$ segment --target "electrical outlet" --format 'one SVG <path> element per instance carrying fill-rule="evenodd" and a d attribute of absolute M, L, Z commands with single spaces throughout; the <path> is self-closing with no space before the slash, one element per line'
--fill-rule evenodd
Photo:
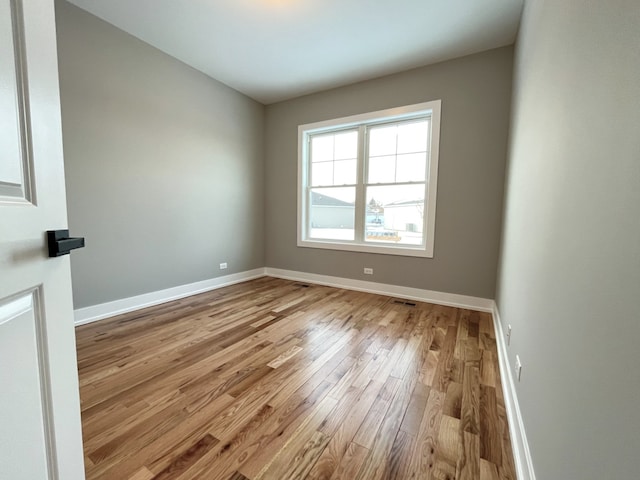
<path fill-rule="evenodd" d="M 521 378 L 522 366 L 520 359 L 518 355 L 516 355 L 516 360 L 514 368 L 515 368 L 515 374 L 518 381 L 520 381 Z"/>
<path fill-rule="evenodd" d="M 512 329 L 511 325 L 509 324 L 507 328 L 507 345 L 510 345 L 510 341 L 511 337 Z"/>
<path fill-rule="evenodd" d="M 220 268 L 221 270 L 226 269 L 227 269 L 228 266 L 226 262 L 222 263 L 220 263 Z"/>
<path fill-rule="evenodd" d="M 364 270 L 364 274 L 371 275 L 373 275 L 373 268 L 365 267 Z"/>

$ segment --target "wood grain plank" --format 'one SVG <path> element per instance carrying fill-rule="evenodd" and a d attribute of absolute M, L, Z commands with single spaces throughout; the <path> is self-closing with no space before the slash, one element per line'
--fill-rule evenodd
<path fill-rule="evenodd" d="M 426 360 L 422 366 L 420 370 L 420 381 L 424 384 L 428 386 L 433 386 L 433 382 L 436 372 L 439 361 L 440 352 L 438 351 L 429 350 L 427 354 Z"/>
<path fill-rule="evenodd" d="M 330 437 L 324 433 L 316 431 L 312 436 L 295 454 L 286 464 L 279 465 L 276 461 L 265 471 L 263 475 L 259 475 L 256 480 L 277 478 L 283 480 L 307 478 L 307 474 L 329 442 Z"/>
<path fill-rule="evenodd" d="M 350 408 L 340 416 L 336 416 L 336 411 L 344 411 L 336 407 L 319 430 L 327 434 L 333 433 L 329 443 L 308 475 L 308 479 L 330 478 L 339 467 L 351 444 L 354 437 L 376 398 L 383 387 L 383 383 L 379 381 L 371 381 L 365 390 L 361 392 L 354 390 L 359 395 L 355 401 L 344 402 Z"/>
<path fill-rule="evenodd" d="M 461 418 L 463 387 L 460 383 L 454 382 L 450 382 L 447 388 L 444 405 L 443 406 L 443 414 L 459 419 Z"/>
<path fill-rule="evenodd" d="M 502 465 L 502 436 L 499 427 L 499 420 L 497 410 L 495 388 L 480 384 L 480 458 L 484 459 L 497 465 Z"/>
<path fill-rule="evenodd" d="M 422 417 L 425 410 L 430 391 L 430 387 L 427 386 L 418 381 L 412 394 L 411 399 L 401 425 L 400 429 L 405 432 L 415 437 L 418 434 Z"/>
<path fill-rule="evenodd" d="M 398 378 L 389 377 L 377 397 L 368 413 L 357 432 L 354 441 L 366 448 L 370 449 L 374 442 L 377 433 L 380 426 L 384 420 L 387 412 L 398 389 L 400 386 L 401 382 Z"/>
<path fill-rule="evenodd" d="M 140 468 L 135 474 L 128 478 L 128 480 L 151 480 L 154 476 L 154 474 L 145 467 Z"/>
<path fill-rule="evenodd" d="M 249 479 L 240 473 L 238 472 L 234 472 L 229 478 L 228 476 L 228 480 L 251 480 Z"/>
<path fill-rule="evenodd" d="M 327 383 L 322 383 L 305 397 L 306 390 L 299 391 L 280 407 L 274 409 L 274 413 L 271 418 L 242 443 L 232 456 L 226 462 L 229 467 L 239 471 L 249 478 L 255 477 L 260 471 L 287 442 L 293 433 L 306 422 L 309 414 L 326 397 L 331 385 Z"/>
<path fill-rule="evenodd" d="M 255 480 L 277 478 L 282 478 L 295 467 L 295 460 L 300 455 L 304 456 L 307 460 L 312 457 L 316 459 L 329 441 L 329 437 L 321 432 L 316 431 L 333 408 L 335 408 L 337 401 L 330 397 L 325 397 L 318 405 L 311 416 L 307 418 L 303 424 L 293 433 L 287 442 L 277 453 L 262 469 L 254 478 Z M 307 462 L 304 468 L 311 467 Z"/>
<path fill-rule="evenodd" d="M 404 480 L 407 476 L 407 472 L 409 468 L 409 461 L 415 446 L 416 440 L 414 436 L 402 430 L 399 430 L 391 448 L 388 460 L 385 465 L 385 469 L 381 477 L 388 480 Z"/>
<path fill-rule="evenodd" d="M 477 480 L 480 476 L 480 464 L 479 443 L 479 439 L 477 435 L 466 432 L 463 432 L 463 437 L 462 450 L 457 461 L 456 470 L 458 473 L 459 480 Z"/>
<path fill-rule="evenodd" d="M 444 402 L 444 394 L 434 389 L 431 389 L 417 436 L 416 437 L 416 442 L 409 465 L 407 478 L 418 480 L 435 478 L 433 476 L 437 439 L 442 417 L 442 406 Z"/>
<path fill-rule="evenodd" d="M 480 480 L 501 480 L 498 472 L 498 467 L 494 464 L 484 459 L 480 459 L 480 477 L 479 475 Z"/>
<path fill-rule="evenodd" d="M 220 442 L 209 434 L 207 434 L 188 449 L 177 456 L 174 461 L 153 477 L 153 480 L 167 480 L 178 477 L 182 473 L 189 469 L 194 464 L 208 451 Z"/>
<path fill-rule="evenodd" d="M 467 479 L 478 478 L 515 480 L 515 474 L 491 315 L 485 313 L 417 302 L 412 307 L 389 297 L 264 277 L 76 328 L 87 480 L 121 479 L 248 480 L 277 478 L 340 479 Z"/>
<path fill-rule="evenodd" d="M 389 462 L 390 454 L 396 437 L 399 431 L 401 423 L 409 403 L 417 381 L 417 377 L 411 378 L 405 378 L 395 390 L 392 401 L 369 447 L 370 451 L 368 456 L 358 474 L 356 480 L 374 480 L 381 479 L 390 467 Z M 358 437 L 354 440 L 358 443 Z M 395 470 L 399 470 L 398 465 Z M 389 377 L 390 380 L 395 377 Z"/>
<path fill-rule="evenodd" d="M 461 455 L 463 449 L 462 444 L 463 443 L 460 426 L 460 420 L 446 415 L 442 415 L 438 436 L 438 458 L 443 461 L 452 466 L 455 472 L 458 459 Z"/>
<path fill-rule="evenodd" d="M 292 347 L 267 364 L 267 366 L 276 369 L 289 360 L 303 349 L 297 345 Z"/>
<path fill-rule="evenodd" d="M 450 382 L 453 381 L 461 382 L 460 360 L 458 360 L 454 357 L 454 353 L 456 342 L 457 331 L 455 327 L 448 327 L 447 331 L 440 353 L 433 382 L 433 387 L 442 392 L 446 392 Z"/>
<path fill-rule="evenodd" d="M 226 405 L 233 401 L 233 397 L 224 395 L 205 405 L 196 412 L 190 415 L 167 435 L 160 436 L 153 441 L 143 446 L 133 444 L 128 452 L 118 457 L 117 461 L 112 461 L 103 462 L 93 467 L 89 476 L 95 476 L 99 478 L 122 478 L 128 475 L 142 464 L 146 465 L 153 472 L 161 471 L 173 462 L 183 452 L 187 450 L 200 439 L 208 433 L 207 429 L 212 418 Z"/>
<path fill-rule="evenodd" d="M 476 435 L 480 432 L 479 421 L 479 400 L 480 392 L 479 369 L 471 364 L 466 364 L 464 372 L 462 398 L 461 418 L 463 430 Z"/>
<path fill-rule="evenodd" d="M 480 383 L 487 386 L 494 387 L 496 386 L 496 372 L 494 366 L 493 353 L 488 350 L 483 350 L 481 354 L 480 369 Z"/>
<path fill-rule="evenodd" d="M 347 449 L 340 463 L 329 480 L 353 480 L 362 466 L 369 453 L 369 450 L 362 446 L 352 442 Z"/>

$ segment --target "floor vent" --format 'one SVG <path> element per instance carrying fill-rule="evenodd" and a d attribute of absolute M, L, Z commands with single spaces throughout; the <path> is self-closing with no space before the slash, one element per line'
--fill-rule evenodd
<path fill-rule="evenodd" d="M 416 303 L 407 301 L 399 300 L 394 300 L 393 304 L 403 304 L 408 306 L 415 307 L 416 305 Z"/>

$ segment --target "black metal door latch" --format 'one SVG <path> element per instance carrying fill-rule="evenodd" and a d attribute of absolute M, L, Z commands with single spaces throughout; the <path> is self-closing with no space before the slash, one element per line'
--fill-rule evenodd
<path fill-rule="evenodd" d="M 58 257 L 70 253 L 71 250 L 85 247 L 85 239 L 82 237 L 69 237 L 69 230 L 47 230 L 48 249 L 49 257 Z"/>

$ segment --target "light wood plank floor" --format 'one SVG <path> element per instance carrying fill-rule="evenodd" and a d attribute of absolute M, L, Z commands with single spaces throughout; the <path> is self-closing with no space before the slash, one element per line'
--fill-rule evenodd
<path fill-rule="evenodd" d="M 494 328 L 489 314 L 271 278 L 262 278 L 76 328 L 87 479 L 130 480 L 173 479 L 236 480 L 331 479 L 365 480 L 388 479 L 515 479 L 514 468 L 498 368 Z"/>

